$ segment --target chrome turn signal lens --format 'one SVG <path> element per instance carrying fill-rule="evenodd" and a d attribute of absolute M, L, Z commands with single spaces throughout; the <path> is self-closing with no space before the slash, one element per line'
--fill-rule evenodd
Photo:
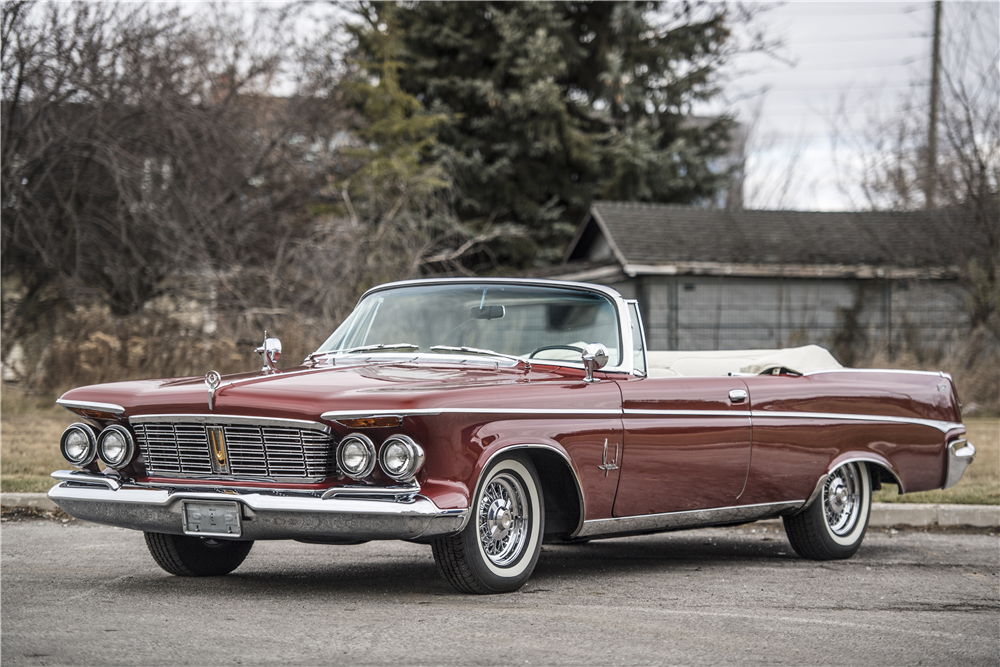
<path fill-rule="evenodd" d="M 352 434 L 345 437 L 340 443 L 337 454 L 337 460 L 338 466 L 342 472 L 355 479 L 361 479 L 368 476 L 374 469 L 376 461 L 376 453 L 374 445 L 369 438 L 361 434 Z"/>
<path fill-rule="evenodd" d="M 119 425 L 113 425 L 106 428 L 99 436 L 97 446 L 98 456 L 107 466 L 117 469 L 122 468 L 130 462 L 135 450 L 134 441 L 130 432 L 125 428 Z"/>
<path fill-rule="evenodd" d="M 410 438 L 404 435 L 395 435 L 390 437 L 384 442 L 381 450 L 380 461 L 383 471 L 390 477 L 398 481 L 405 481 L 413 478 L 423 465 L 424 455 L 422 448 Z"/>
<path fill-rule="evenodd" d="M 61 437 L 60 444 L 61 452 L 65 459 L 73 465 L 82 468 L 88 465 L 94 460 L 97 450 L 95 429 L 87 424 L 79 423 L 74 423 L 65 429 Z"/>

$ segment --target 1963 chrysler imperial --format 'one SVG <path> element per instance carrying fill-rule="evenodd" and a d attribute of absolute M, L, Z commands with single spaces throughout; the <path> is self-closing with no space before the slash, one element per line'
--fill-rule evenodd
<path fill-rule="evenodd" d="M 608 287 L 553 281 L 445 278 L 387 284 L 366 292 L 349 318 L 298 367 L 279 369 L 280 343 L 272 337 L 258 351 L 267 363 L 259 373 L 103 384 L 71 390 L 57 402 L 87 420 L 68 427 L 61 439 L 62 454 L 79 470 L 55 472 L 50 497 L 66 512 L 81 519 L 144 531 L 151 556 L 169 573 L 191 576 L 224 575 L 241 565 L 256 539 L 287 539 L 337 545 L 396 538 L 429 544 L 443 576 L 461 592 L 490 593 L 516 590 L 531 576 L 544 540 L 570 541 L 741 523 L 781 516 L 794 551 L 810 559 L 848 558 L 858 550 L 867 527 L 873 490 L 888 482 L 907 492 L 950 487 L 958 481 L 976 453 L 965 438 L 956 391 L 948 374 L 846 369 L 821 347 L 721 352 L 647 352 L 638 307 Z"/>

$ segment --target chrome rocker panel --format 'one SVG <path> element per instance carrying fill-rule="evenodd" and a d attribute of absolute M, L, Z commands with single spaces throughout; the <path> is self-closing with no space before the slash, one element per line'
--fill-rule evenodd
<path fill-rule="evenodd" d="M 401 497 L 363 498 L 337 496 L 325 498 L 310 494 L 292 495 L 275 495 L 262 490 L 199 491 L 188 488 L 181 490 L 145 487 L 123 484 L 117 490 L 108 484 L 104 476 L 71 471 L 58 471 L 59 482 L 47 494 L 63 511 L 79 519 L 136 530 L 183 535 L 183 501 L 237 501 L 241 508 L 242 540 L 292 539 L 310 541 L 416 539 L 457 533 L 465 525 L 469 509 L 442 510 L 426 497 L 419 495 Z"/>

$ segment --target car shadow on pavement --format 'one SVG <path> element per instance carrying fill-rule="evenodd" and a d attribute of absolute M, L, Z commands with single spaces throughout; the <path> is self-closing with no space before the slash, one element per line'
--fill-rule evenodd
<path fill-rule="evenodd" d="M 429 548 L 406 545 L 402 552 L 378 553 L 378 543 L 370 543 L 366 550 L 355 547 L 324 547 L 289 557 L 286 551 L 279 560 L 267 553 L 252 553 L 242 567 L 225 577 L 195 578 L 175 577 L 155 570 L 120 581 L 120 585 L 137 593 L 175 596 L 234 595 L 264 600 L 276 596 L 299 595 L 304 602 L 313 599 L 328 599 L 332 596 L 376 595 L 415 596 L 463 595 L 453 590 L 438 573 Z M 747 534 L 693 532 L 604 540 L 573 544 L 545 544 L 536 569 L 523 592 L 542 589 L 556 580 L 610 576 L 640 576 L 716 568 L 727 570 L 737 564 L 742 568 L 771 567 L 844 567 L 845 560 L 822 564 L 798 558 L 780 531 L 772 535 Z"/>

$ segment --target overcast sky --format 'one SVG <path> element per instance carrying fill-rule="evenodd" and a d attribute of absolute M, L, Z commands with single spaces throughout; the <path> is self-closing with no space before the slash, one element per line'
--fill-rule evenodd
<path fill-rule="evenodd" d="M 727 88 L 727 98 L 741 121 L 751 124 L 758 117 L 754 132 L 755 149 L 748 165 L 745 198 L 747 207 L 837 210 L 859 205 L 838 184 L 833 168 L 832 123 L 838 108 L 845 108 L 856 128 L 862 128 L 871 112 L 889 113 L 904 95 L 913 94 L 929 108 L 933 15 L 933 2 L 800 2 L 766 5 L 769 9 L 758 20 L 771 38 L 779 38 L 785 43 L 779 54 L 794 65 L 758 56 L 742 57 L 735 64 L 737 70 L 752 72 L 735 77 Z M 997 52 L 1000 41 L 1000 3 L 944 2 L 942 27 L 944 48 L 949 42 L 970 43 L 992 63 L 992 75 L 997 77 Z M 789 165 L 794 165 L 790 185 L 785 196 L 781 196 Z M 840 154 L 841 164 L 849 164 L 853 156 Z"/>

